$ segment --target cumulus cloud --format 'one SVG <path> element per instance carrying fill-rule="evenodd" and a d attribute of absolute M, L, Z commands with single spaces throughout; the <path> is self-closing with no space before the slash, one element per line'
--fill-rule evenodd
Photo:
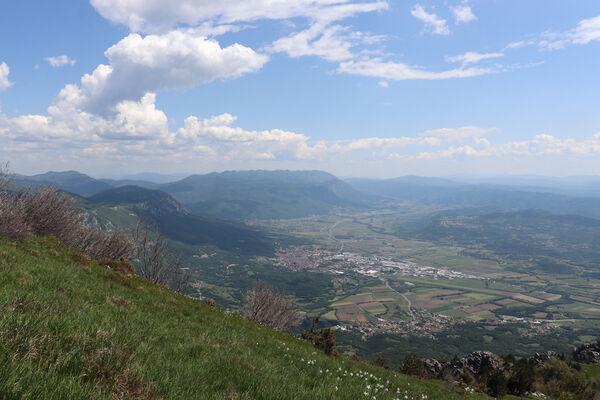
<path fill-rule="evenodd" d="M 59 93 L 57 102 L 63 104 L 68 103 L 72 106 L 96 114 L 104 114 L 114 111 L 114 106 L 122 101 L 138 101 L 146 93 L 172 89 L 183 90 L 219 79 L 227 80 L 237 78 L 245 74 L 260 70 L 267 61 L 268 57 L 240 44 L 235 44 L 222 48 L 218 42 L 199 35 L 193 30 L 175 30 L 162 35 L 148 35 L 144 37 L 138 34 L 130 34 L 105 52 L 110 65 L 99 65 L 93 72 L 82 76 L 80 86 L 68 85 Z"/>
<path fill-rule="evenodd" d="M 10 69 L 6 63 L 2 62 L 1 64 L 0 62 L 0 91 L 6 90 L 7 89 L 13 85 L 13 84 L 9 79 L 8 77 L 10 73 Z"/>
<path fill-rule="evenodd" d="M 428 13 L 420 4 L 416 4 L 411 10 L 411 15 L 425 23 L 426 27 L 434 34 L 443 35 L 449 35 L 450 31 L 446 20 L 439 17 L 433 13 Z"/>
<path fill-rule="evenodd" d="M 248 0 L 241 2 L 237 0 L 171 0 L 167 1 L 111 0 L 91 0 L 92 6 L 104 17 L 114 22 L 126 25 L 133 31 L 140 32 L 153 32 L 164 30 L 183 25 L 192 26 L 208 21 L 218 24 L 227 24 L 265 19 L 288 19 L 296 17 L 305 17 L 315 20 L 327 18 L 331 21 L 345 18 L 349 14 L 353 14 L 367 7 L 373 7 L 365 4 L 378 4 L 379 8 L 387 7 L 387 2 L 381 1 L 370 3 L 348 0 Z"/>
<path fill-rule="evenodd" d="M 502 57 L 505 55 L 502 53 L 485 53 L 471 52 L 467 52 L 460 55 L 450 57 L 446 57 L 446 62 L 456 63 L 460 63 L 463 65 L 473 64 L 488 59 Z"/>
<path fill-rule="evenodd" d="M 70 65 L 73 66 L 77 63 L 75 59 L 70 59 L 67 55 L 63 55 L 52 57 L 47 57 L 43 60 L 45 60 L 53 67 L 61 67 L 66 65 Z"/>
<path fill-rule="evenodd" d="M 473 12 L 470 6 L 465 2 L 462 4 L 452 8 L 452 11 L 454 14 L 456 24 L 467 23 L 471 22 L 477 19 L 476 15 Z"/>
<path fill-rule="evenodd" d="M 576 155 L 580 156 L 600 154 L 600 133 L 586 139 L 559 138 L 545 134 L 538 134 L 527 140 L 503 142 L 493 140 L 498 129 L 472 126 L 428 130 L 412 136 L 404 135 L 389 137 L 365 137 L 348 140 L 315 140 L 304 134 L 281 129 L 249 130 L 236 126 L 237 118 L 228 113 L 206 118 L 190 115 L 179 129 L 170 130 L 167 116 L 155 107 L 155 95 L 149 92 L 138 101 L 125 100 L 117 103 L 115 115 L 102 117 L 67 107 L 57 102 L 50 106 L 47 115 L 24 115 L 10 118 L 0 114 L 0 149 L 15 155 L 35 154 L 39 157 L 61 156 L 68 160 L 95 160 L 127 162 L 138 159 L 193 161 L 193 160 L 270 162 L 289 161 L 333 162 L 337 160 L 383 160 L 388 159 L 413 160 L 457 159 L 467 157 L 515 157 Z"/>
<path fill-rule="evenodd" d="M 494 68 L 478 68 L 474 67 L 466 68 L 460 68 L 438 72 L 428 71 L 421 68 L 397 62 L 387 61 L 377 58 L 362 60 L 356 61 L 352 60 L 340 63 L 338 70 L 340 72 L 349 74 L 373 77 L 391 80 L 435 80 L 459 78 L 466 78 L 484 75 L 496 72 Z"/>

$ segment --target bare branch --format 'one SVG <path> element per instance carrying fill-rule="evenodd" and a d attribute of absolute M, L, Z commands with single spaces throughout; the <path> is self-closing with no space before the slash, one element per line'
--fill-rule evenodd
<path fill-rule="evenodd" d="M 278 330 L 286 332 L 299 325 L 302 320 L 297 304 L 284 293 L 276 290 L 272 288 L 264 282 L 257 282 L 252 289 L 248 291 L 246 298 L 245 315 L 247 319 L 251 320 Z"/>

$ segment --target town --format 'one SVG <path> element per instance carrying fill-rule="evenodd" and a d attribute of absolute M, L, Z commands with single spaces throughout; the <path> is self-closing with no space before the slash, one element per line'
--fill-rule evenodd
<path fill-rule="evenodd" d="M 340 253 L 322 249 L 317 246 L 293 246 L 277 252 L 279 266 L 293 270 L 326 270 L 334 274 L 343 275 L 352 272 L 374 277 L 384 274 L 393 274 L 398 273 L 415 277 L 429 277 L 447 279 L 472 279 L 483 280 L 487 278 L 451 270 L 423 265 L 410 261 L 397 261 L 386 257 L 366 256 L 355 253 L 347 252 Z"/>

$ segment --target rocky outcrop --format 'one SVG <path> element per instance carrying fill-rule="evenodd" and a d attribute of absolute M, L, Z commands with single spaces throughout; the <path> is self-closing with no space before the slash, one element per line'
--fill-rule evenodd
<path fill-rule="evenodd" d="M 476 351 L 462 358 L 453 360 L 448 362 L 442 363 L 434 359 L 426 359 L 422 361 L 426 369 L 433 375 L 444 379 L 448 381 L 457 382 L 461 380 L 467 375 L 477 378 L 490 373 L 495 370 L 504 368 L 505 362 L 498 356 L 488 351 Z"/>
<path fill-rule="evenodd" d="M 546 351 L 548 352 L 540 353 L 536 353 L 532 356 L 529 359 L 530 362 L 537 366 L 541 367 L 543 366 L 551 359 L 558 356 L 558 353 L 557 353 L 553 351 Z"/>
<path fill-rule="evenodd" d="M 600 341 L 595 343 L 591 343 L 583 344 L 578 347 L 573 349 L 573 360 L 584 363 L 600 363 Z"/>
<path fill-rule="evenodd" d="M 422 361 L 425 368 L 430 374 L 437 377 L 441 372 L 443 368 L 443 364 L 438 361 L 439 360 L 433 359 L 424 359 Z"/>

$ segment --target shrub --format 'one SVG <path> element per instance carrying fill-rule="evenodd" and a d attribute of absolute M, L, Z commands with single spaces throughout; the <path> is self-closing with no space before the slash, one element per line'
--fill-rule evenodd
<path fill-rule="evenodd" d="M 496 370 L 491 373 L 487 379 L 487 393 L 492 396 L 498 398 L 503 398 L 507 393 L 507 378 L 501 370 Z"/>
<path fill-rule="evenodd" d="M 429 377 L 429 373 L 425 365 L 421 360 L 417 358 L 416 354 L 412 353 L 406 356 L 400 368 L 400 371 L 405 374 L 417 377 L 424 378 Z"/>
<path fill-rule="evenodd" d="M 183 294 L 187 291 L 191 275 L 188 269 L 182 267 L 180 258 L 171 253 L 168 248 L 165 239 L 156 231 L 151 231 L 138 223 L 136 230 L 135 239 L 135 257 L 138 263 L 138 271 L 141 276 L 154 283 L 164 286 L 170 285 L 173 290 Z"/>
<path fill-rule="evenodd" d="M 377 366 L 385 369 L 389 369 L 386 362 L 382 357 L 378 357 L 375 362 L 376 367 Z"/>
<path fill-rule="evenodd" d="M 319 322 L 319 318 L 314 318 L 312 324 L 311 329 L 307 331 L 302 332 L 300 336 L 303 339 L 309 342 L 314 344 L 317 348 L 321 350 L 327 355 L 336 357 L 339 356 L 339 352 L 337 350 L 337 340 L 335 336 L 334 330 L 331 328 L 325 328 L 321 330 L 316 330 L 315 327 Z"/>
<path fill-rule="evenodd" d="M 35 191 L 30 188 L 22 189 L 17 192 L 10 192 L 11 179 L 5 168 L 0 167 L 0 236 L 21 240 L 25 240 L 35 235 L 47 236 L 51 235 L 56 237 L 69 247 L 78 250 L 87 257 L 95 259 L 107 258 L 117 260 L 130 258 L 133 254 L 134 244 L 125 232 L 107 232 L 85 224 L 84 214 L 78 202 L 70 195 L 48 186 Z"/>
<path fill-rule="evenodd" d="M 284 293 L 272 288 L 264 282 L 257 282 L 247 293 L 244 313 L 246 318 L 250 320 L 284 332 L 288 332 L 293 328 L 299 325 L 302 319 L 298 305 Z"/>
<path fill-rule="evenodd" d="M 208 298 L 204 300 L 205 303 L 212 307 L 216 307 L 216 302 L 215 300 L 211 298 Z"/>

